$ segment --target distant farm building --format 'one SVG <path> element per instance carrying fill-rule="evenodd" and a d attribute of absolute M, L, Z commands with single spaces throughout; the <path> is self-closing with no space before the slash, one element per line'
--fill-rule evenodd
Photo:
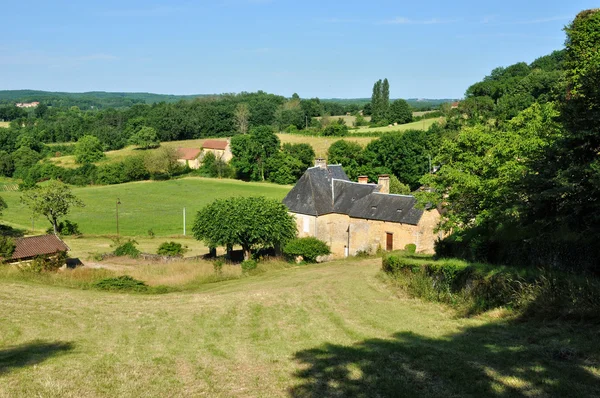
<path fill-rule="evenodd" d="M 37 107 L 40 103 L 36 101 L 35 102 L 23 103 L 15 103 L 16 107 L 23 108 L 32 108 Z"/>
<path fill-rule="evenodd" d="M 49 234 L 50 235 L 43 235 L 19 238 L 15 239 L 15 249 L 9 262 L 25 262 L 30 261 L 37 257 L 42 257 L 49 258 L 57 255 L 69 251 L 69 248 L 58 236 Z"/>
<path fill-rule="evenodd" d="M 187 165 L 192 169 L 198 169 L 201 163 L 200 158 L 203 150 L 195 148 L 178 148 L 178 157 L 177 161 L 183 165 Z"/>
<path fill-rule="evenodd" d="M 226 162 L 229 162 L 233 156 L 231 151 L 229 138 L 228 140 L 218 140 L 210 139 L 204 141 L 202 145 L 202 158 L 208 153 L 213 153 L 217 159 L 220 159 Z"/>
<path fill-rule="evenodd" d="M 459 102 L 457 101 L 453 102 L 452 101 L 451 108 L 452 109 L 457 109 L 459 105 Z"/>
<path fill-rule="evenodd" d="M 340 165 L 327 165 L 322 159 L 318 159 L 316 166 L 308 169 L 283 201 L 296 220 L 299 237 L 313 236 L 329 244 L 334 257 L 342 257 L 356 254 L 363 251 L 373 253 L 380 248 L 387 251 L 403 249 L 408 244 L 415 244 L 418 252 L 433 253 L 434 244 L 438 237 L 433 231 L 441 219 L 437 209 L 427 210 L 418 208 L 415 196 L 389 194 L 389 176 L 381 175 L 377 184 L 368 184 L 368 177 L 359 177 L 359 182 L 351 182 Z"/>

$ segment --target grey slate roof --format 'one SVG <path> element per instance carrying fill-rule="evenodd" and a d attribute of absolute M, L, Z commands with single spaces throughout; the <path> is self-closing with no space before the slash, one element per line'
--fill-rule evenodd
<path fill-rule="evenodd" d="M 314 167 L 308 169 L 284 199 L 283 202 L 291 212 L 302 214 L 317 216 L 331 213 L 346 214 L 354 218 L 368 219 L 417 225 L 424 211 L 416 208 L 416 200 L 413 196 L 386 194 L 379 193 L 379 186 L 375 184 L 359 184 L 350 181 L 340 165 L 329 165 L 326 169 Z"/>
<path fill-rule="evenodd" d="M 424 211 L 416 208 L 416 199 L 412 196 L 388 194 L 374 193 L 354 203 L 348 214 L 350 217 L 386 221 L 406 224 L 417 225 Z"/>
<path fill-rule="evenodd" d="M 326 169 L 318 167 L 312 167 L 307 170 L 288 194 L 283 201 L 291 212 L 316 216 L 326 214 L 333 213 L 332 181 L 335 179 L 349 181 L 348 177 L 345 173 L 340 165 L 329 165 Z"/>

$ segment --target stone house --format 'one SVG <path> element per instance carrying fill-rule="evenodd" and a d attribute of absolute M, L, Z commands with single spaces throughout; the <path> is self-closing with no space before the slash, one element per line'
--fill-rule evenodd
<path fill-rule="evenodd" d="M 188 165 L 192 169 L 198 169 L 201 164 L 201 156 L 202 150 L 194 148 L 178 148 L 178 157 L 177 161 L 183 165 Z"/>
<path fill-rule="evenodd" d="M 325 242 L 330 246 L 333 256 L 338 258 L 356 254 L 361 251 L 374 253 L 380 248 L 387 251 L 403 249 L 408 244 L 416 244 L 417 252 L 433 253 L 434 243 L 439 237 L 434 231 L 441 217 L 437 209 L 425 210 L 417 208 L 415 196 L 389 194 L 389 176 L 381 175 L 377 184 L 369 184 L 366 177 L 359 177 L 359 182 L 351 182 L 340 165 L 328 165 L 321 159 L 317 159 L 316 166 L 308 169 L 284 199 L 283 202 L 296 219 L 299 237 L 313 236 Z"/>
<path fill-rule="evenodd" d="M 230 146 L 230 140 L 220 140 L 208 139 L 203 142 L 202 147 L 202 153 L 201 157 L 203 158 L 206 154 L 210 152 L 214 154 L 216 159 L 220 159 L 228 163 L 233 157 Z"/>

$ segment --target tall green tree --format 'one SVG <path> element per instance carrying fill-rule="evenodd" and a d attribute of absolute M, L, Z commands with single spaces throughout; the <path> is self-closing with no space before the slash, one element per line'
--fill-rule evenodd
<path fill-rule="evenodd" d="M 397 123 L 401 124 L 408 123 L 412 121 L 412 110 L 410 106 L 406 100 L 402 99 L 397 99 L 391 104 L 389 112 L 389 117 L 388 119 L 390 123 Z"/>
<path fill-rule="evenodd" d="M 98 138 L 98 137 L 90 135 L 85 135 L 79 139 L 75 145 L 75 158 L 77 163 L 83 164 L 88 163 L 92 163 L 100 160 L 104 158 L 104 156 L 102 144 Z"/>
<path fill-rule="evenodd" d="M 266 126 L 261 126 L 251 130 L 250 134 L 233 136 L 231 140 L 231 148 L 233 156 L 231 163 L 237 171 L 240 178 L 258 181 L 265 181 L 266 161 L 280 150 L 280 140 L 270 127 Z"/>
<path fill-rule="evenodd" d="M 208 247 L 223 246 L 229 248 L 238 245 L 242 247 L 245 260 L 250 259 L 252 251 L 261 248 L 278 247 L 295 238 L 297 232 L 294 218 L 288 213 L 288 209 L 279 201 L 258 197 L 233 197 L 235 198 L 217 200 L 205 207 L 197 213 L 192 230 L 195 238 L 204 241 Z"/>
<path fill-rule="evenodd" d="M 84 203 L 72 193 L 71 189 L 65 184 L 56 180 L 51 180 L 47 185 L 41 186 L 37 186 L 24 192 L 20 200 L 29 207 L 34 215 L 42 215 L 50 222 L 53 228 L 54 234 L 58 234 L 58 226 L 60 219 L 67 215 L 73 207 L 84 207 Z"/>
<path fill-rule="evenodd" d="M 141 149 L 146 149 L 157 148 L 160 144 L 156 131 L 153 127 L 143 126 L 129 138 L 129 143 L 136 146 Z"/>

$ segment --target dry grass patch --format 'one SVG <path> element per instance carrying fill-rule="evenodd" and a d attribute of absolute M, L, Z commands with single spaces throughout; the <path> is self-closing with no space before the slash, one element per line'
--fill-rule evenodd
<path fill-rule="evenodd" d="M 308 136 L 280 133 L 278 136 L 282 144 L 287 143 L 295 144 L 300 143 L 305 143 L 311 145 L 313 148 L 317 157 L 326 157 L 329 148 L 331 144 L 342 139 L 349 141 L 356 142 L 363 146 L 365 146 L 378 137 L 352 137 L 352 135 L 345 137 L 330 137 Z"/>

